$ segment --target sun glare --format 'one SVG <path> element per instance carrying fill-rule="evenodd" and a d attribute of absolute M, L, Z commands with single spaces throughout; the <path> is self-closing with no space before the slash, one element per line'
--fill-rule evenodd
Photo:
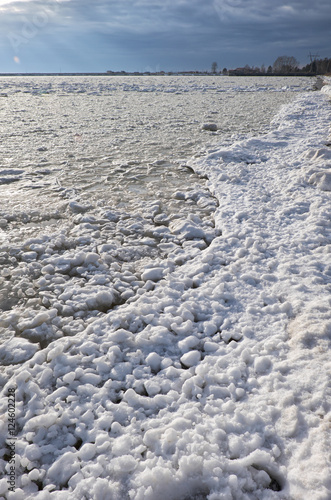
<path fill-rule="evenodd" d="M 18 1 L 22 2 L 23 1 L 25 2 L 30 0 L 0 0 L 0 6 L 7 5 L 13 3 L 17 3 Z"/>

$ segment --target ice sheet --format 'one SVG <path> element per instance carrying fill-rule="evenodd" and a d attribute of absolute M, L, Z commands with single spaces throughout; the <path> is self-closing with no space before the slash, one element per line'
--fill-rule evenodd
<path fill-rule="evenodd" d="M 17 488 L 14 496 L 8 492 L 6 442 L 10 442 L 6 418 L 2 421 L 0 494 L 5 498 L 49 499 L 72 498 L 151 500 L 300 499 L 327 500 L 331 494 L 329 453 L 330 429 L 330 361 L 328 353 L 331 331 L 330 304 L 330 192 L 328 177 L 331 167 L 330 138 L 330 104 L 325 92 L 300 94 L 294 102 L 281 109 L 268 133 L 206 150 L 204 155 L 191 159 L 188 165 L 207 180 L 207 186 L 174 193 L 175 198 L 211 207 L 207 217 L 187 213 L 171 217 L 161 211 L 159 200 L 145 202 L 133 216 L 111 207 L 89 205 L 78 201 L 67 208 L 73 215 L 73 226 L 2 247 L 2 285 L 11 301 L 1 316 L 1 327 L 12 335 L 0 347 L 2 394 L 1 413 L 6 416 L 8 388 L 16 387 L 16 452 Z"/>

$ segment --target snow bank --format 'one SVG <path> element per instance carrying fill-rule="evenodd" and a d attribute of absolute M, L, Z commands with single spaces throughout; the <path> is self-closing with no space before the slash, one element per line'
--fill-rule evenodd
<path fill-rule="evenodd" d="M 331 77 L 325 76 L 323 78 L 323 86 L 321 90 L 324 93 L 329 96 L 331 95 Z"/>
<path fill-rule="evenodd" d="M 145 206 L 145 216 L 129 217 L 105 209 L 83 210 L 79 204 L 68 207 L 77 214 L 76 226 L 68 232 L 29 241 L 2 254 L 3 279 L 11 274 L 13 286 L 29 299 L 23 316 L 15 314 L 12 306 L 2 315 L 1 326 L 16 335 L 1 347 L 2 371 L 1 413 L 6 416 L 8 388 L 16 387 L 16 493 L 9 493 L 6 479 L 0 479 L 0 493 L 3 498 L 48 499 L 73 498 L 151 500 L 205 499 L 210 500 L 250 499 L 327 500 L 331 493 L 328 447 L 330 410 L 329 382 L 330 364 L 328 353 L 331 330 L 330 305 L 330 193 L 321 179 L 331 167 L 328 139 L 331 109 L 323 93 L 309 93 L 282 109 L 268 134 L 209 151 L 204 157 L 190 161 L 190 166 L 208 178 L 209 187 L 218 202 L 214 224 L 188 217 L 163 224 L 155 205 Z M 2 425 L 0 470 L 4 478 L 8 469 L 6 450 L 7 422 Z"/>

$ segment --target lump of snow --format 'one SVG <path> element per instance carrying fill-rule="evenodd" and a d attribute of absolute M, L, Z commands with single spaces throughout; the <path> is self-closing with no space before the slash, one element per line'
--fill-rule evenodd
<path fill-rule="evenodd" d="M 202 124 L 202 130 L 215 131 L 217 131 L 218 127 L 217 126 L 215 123 L 206 123 Z"/>
<path fill-rule="evenodd" d="M 91 207 L 90 205 L 82 205 L 75 201 L 73 201 L 69 203 L 69 207 L 72 212 L 75 213 L 84 213 L 88 211 Z"/>
<path fill-rule="evenodd" d="M 157 325 L 159 326 L 154 326 L 150 328 L 150 338 L 155 346 L 160 344 L 163 345 L 169 345 L 169 332 L 168 328 L 161 326 Z"/>
<path fill-rule="evenodd" d="M 160 355 L 155 352 L 152 352 L 147 356 L 146 361 L 147 365 L 149 365 L 154 372 L 158 372 L 159 371 L 161 367 L 161 363 L 162 359 Z"/>
<path fill-rule="evenodd" d="M 193 335 L 190 335 L 178 343 L 178 346 L 183 354 L 184 353 L 188 352 L 191 349 L 197 346 L 199 342 L 199 339 Z"/>
<path fill-rule="evenodd" d="M 254 368 L 256 373 L 258 374 L 262 374 L 268 371 L 271 367 L 271 362 L 269 358 L 264 356 L 263 356 L 256 358 L 254 362 Z"/>
<path fill-rule="evenodd" d="M 331 96 L 331 85 L 329 84 L 324 83 L 324 86 L 322 87 L 321 92 L 322 92 L 328 95 L 329 96 Z"/>
<path fill-rule="evenodd" d="M 114 294 L 110 291 L 101 291 L 96 294 L 95 299 L 98 306 L 106 307 L 106 306 L 110 307 L 113 304 L 114 300 Z"/>
<path fill-rule="evenodd" d="M 158 384 L 152 380 L 147 380 L 144 382 L 144 386 L 149 397 L 152 397 L 161 392 L 161 388 L 159 384 Z"/>
<path fill-rule="evenodd" d="M 42 427 L 48 428 L 52 426 L 57 420 L 58 419 L 58 415 L 55 411 L 50 411 L 50 412 L 43 414 L 37 416 L 30 419 L 25 426 L 25 431 L 29 432 Z"/>
<path fill-rule="evenodd" d="M 205 239 L 205 233 L 202 228 L 198 226 L 192 222 L 187 220 L 177 220 L 170 224 L 170 229 L 173 234 L 182 236 L 186 239 L 190 240 L 195 239 Z"/>
<path fill-rule="evenodd" d="M 215 342 L 211 342 L 207 341 L 204 344 L 204 351 L 208 353 L 214 352 L 218 350 L 219 349 L 219 345 Z"/>
<path fill-rule="evenodd" d="M 110 338 L 113 342 L 120 343 L 125 343 L 129 341 L 133 338 L 133 334 L 131 332 L 124 329 L 119 329 L 114 332 L 110 333 L 109 339 Z"/>
<path fill-rule="evenodd" d="M 112 444 L 112 453 L 116 456 L 120 456 L 126 454 L 127 454 L 131 451 L 132 447 L 132 440 L 130 436 L 128 435 L 124 435 L 116 438 L 114 440 Z"/>
<path fill-rule="evenodd" d="M 114 366 L 110 373 L 111 379 L 119 381 L 123 381 L 128 374 L 132 373 L 132 364 L 128 362 L 122 362 Z"/>
<path fill-rule="evenodd" d="M 97 253 L 91 252 L 90 252 L 86 254 L 85 259 L 85 263 L 86 265 L 93 264 L 98 261 L 98 260 L 100 257 Z"/>
<path fill-rule="evenodd" d="M 37 259 L 38 255 L 36 252 L 32 251 L 28 252 L 24 252 L 22 255 L 22 260 L 25 262 L 31 262 Z"/>
<path fill-rule="evenodd" d="M 3 365 L 15 364 L 22 363 L 27 360 L 32 358 L 34 354 L 38 351 L 39 347 L 37 344 L 32 344 L 27 339 L 15 337 L 8 340 L 6 340 L 0 348 L 0 363 Z"/>
<path fill-rule="evenodd" d="M 291 406 L 286 408 L 286 407 L 282 409 L 282 413 L 279 420 L 276 425 L 277 430 L 280 436 L 289 437 L 294 437 L 299 429 L 299 415 L 298 408 L 294 405 Z"/>
<path fill-rule="evenodd" d="M 32 318 L 25 320 L 21 321 L 17 326 L 18 330 L 22 332 L 26 329 L 31 329 L 35 328 L 52 319 L 57 315 L 57 310 L 53 308 L 52 310 L 46 311 L 41 312 Z"/>
<path fill-rule="evenodd" d="M 58 485 L 65 485 L 72 476 L 80 470 L 80 465 L 75 453 L 68 451 L 58 458 L 51 466 L 48 471 L 47 477 L 53 484 Z"/>
<path fill-rule="evenodd" d="M 47 361 L 49 362 L 51 361 L 61 354 L 62 354 L 64 346 L 62 345 L 64 344 L 56 344 L 47 354 Z"/>
<path fill-rule="evenodd" d="M 48 274 L 53 275 L 55 273 L 55 269 L 53 265 L 52 264 L 48 264 L 41 269 L 42 274 Z"/>
<path fill-rule="evenodd" d="M 185 193 L 181 191 L 175 191 L 177 192 L 173 193 L 172 197 L 175 199 L 184 200 L 185 198 Z"/>
<path fill-rule="evenodd" d="M 95 455 L 96 451 L 96 445 L 91 443 L 85 443 L 79 450 L 77 454 L 82 461 L 88 461 L 92 459 Z"/>
<path fill-rule="evenodd" d="M 206 321 L 204 324 L 204 332 L 207 336 L 211 336 L 215 334 L 218 330 L 218 327 L 216 323 L 212 321 Z"/>
<path fill-rule="evenodd" d="M 31 444 L 27 446 L 25 450 L 25 455 L 29 461 L 34 462 L 32 461 L 38 460 L 41 456 L 42 455 L 40 447 L 35 444 Z"/>
<path fill-rule="evenodd" d="M 133 456 L 129 455 L 121 455 L 123 456 L 113 459 L 111 463 L 113 466 L 115 471 L 124 475 L 132 471 L 136 468 L 137 464 Z"/>
<path fill-rule="evenodd" d="M 191 320 L 187 320 L 186 322 L 182 323 L 179 325 L 175 322 L 170 325 L 172 330 L 177 334 L 180 335 L 185 335 L 191 332 L 193 327 L 193 324 Z"/>
<path fill-rule="evenodd" d="M 243 443 L 241 437 L 232 434 L 228 436 L 228 442 L 230 458 L 233 460 L 234 459 L 238 459 L 240 456 L 243 450 Z"/>
<path fill-rule="evenodd" d="M 323 191 L 331 191 L 331 170 L 329 171 L 324 171 L 326 172 L 321 171 L 313 174 L 314 175 L 311 175 L 308 181 L 309 183 L 314 185 Z"/>
<path fill-rule="evenodd" d="M 164 269 L 160 267 L 155 267 L 153 268 L 145 269 L 145 271 L 143 272 L 141 277 L 143 281 L 147 281 L 149 280 L 154 281 L 158 281 L 162 279 L 164 274 Z"/>
<path fill-rule="evenodd" d="M 180 359 L 181 363 L 188 368 L 197 365 L 201 359 L 201 354 L 199 351 L 193 350 L 195 351 L 190 351 L 184 354 Z"/>

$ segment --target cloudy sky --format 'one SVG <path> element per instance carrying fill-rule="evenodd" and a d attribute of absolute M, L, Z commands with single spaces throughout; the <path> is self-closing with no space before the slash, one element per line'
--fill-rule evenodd
<path fill-rule="evenodd" d="M 331 57 L 331 0 L 202 0 L 0 0 L 0 72 L 103 72 L 109 70 L 142 71 L 210 70 L 213 61 L 218 62 L 218 68 L 234 68 L 247 64 L 256 66 L 272 64 L 279 55 L 295 56 L 302 65 L 309 63 L 309 53 L 318 54 L 320 58 Z"/>

